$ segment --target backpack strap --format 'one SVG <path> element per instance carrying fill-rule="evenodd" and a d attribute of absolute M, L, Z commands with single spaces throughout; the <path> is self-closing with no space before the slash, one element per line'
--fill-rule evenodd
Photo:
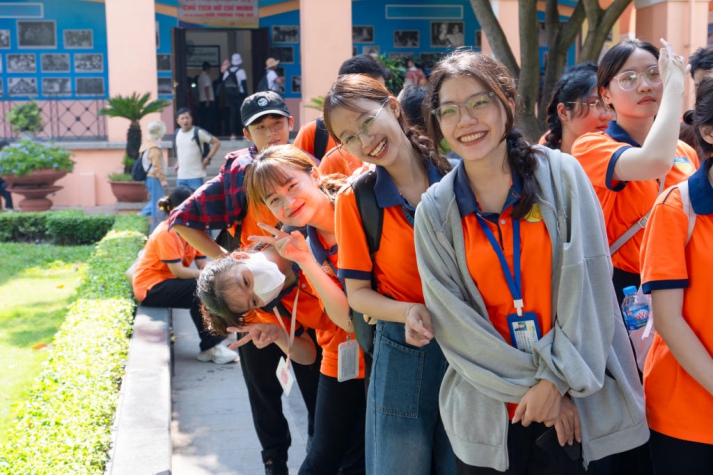
<path fill-rule="evenodd" d="M 329 133 L 324 122 L 323 118 L 319 117 L 321 118 L 316 119 L 316 126 L 314 144 L 314 151 L 313 156 L 316 158 L 321 160 L 325 154 L 327 148 L 329 137 Z"/>
<path fill-rule="evenodd" d="M 686 245 L 689 243 L 692 235 L 696 220 L 696 214 L 691 204 L 690 197 L 689 188 L 689 184 L 688 180 L 682 182 L 677 185 L 680 193 L 683 206 L 683 210 L 686 214 L 688 218 L 688 230 L 687 234 Z"/>
<path fill-rule="evenodd" d="M 621 235 L 614 242 L 610 247 L 610 255 L 614 255 L 621 247 L 640 231 L 646 227 L 651 211 L 650 210 L 646 213 L 629 228 Z M 658 194 L 659 195 L 664 191 L 665 181 L 665 176 L 660 179 Z"/>
<path fill-rule="evenodd" d="M 193 139 L 199 148 L 201 155 L 202 158 L 203 154 L 203 147 L 200 141 L 199 134 L 199 127 L 194 125 L 193 130 L 194 128 Z"/>
<path fill-rule="evenodd" d="M 374 188 L 376 177 L 376 172 L 372 170 L 363 174 L 356 179 L 352 185 L 355 194 L 356 202 L 362 221 L 362 225 L 364 229 L 370 253 L 373 256 L 379 250 L 383 224 L 383 218 L 384 212 L 378 205 Z"/>

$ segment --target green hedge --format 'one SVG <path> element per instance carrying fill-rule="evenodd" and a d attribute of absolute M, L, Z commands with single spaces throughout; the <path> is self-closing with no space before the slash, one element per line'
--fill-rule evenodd
<path fill-rule="evenodd" d="M 108 457 L 113 420 L 128 347 L 135 305 L 131 289 L 123 274 L 143 244 L 148 226 L 143 216 L 118 216 L 112 230 L 98 243 L 88 265 L 87 276 L 77 292 L 77 299 L 70 307 L 66 318 L 55 338 L 51 355 L 42 373 L 37 379 L 26 400 L 18 409 L 17 425 L 8 431 L 0 449 L 0 473 L 10 475 L 60 475 L 103 474 Z"/>
<path fill-rule="evenodd" d="M 116 216 L 112 215 L 87 215 L 79 210 L 64 210 L 60 211 L 20 213 L 0 213 L 0 242 L 7 241 L 33 242 L 39 240 L 50 240 L 53 244 L 68 245 L 76 245 L 91 244 L 100 240 L 114 224 Z"/>

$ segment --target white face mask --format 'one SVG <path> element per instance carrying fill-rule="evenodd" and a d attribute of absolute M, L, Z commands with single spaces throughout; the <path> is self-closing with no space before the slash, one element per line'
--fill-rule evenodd
<path fill-rule="evenodd" d="M 276 264 L 270 261 L 261 253 L 251 254 L 250 258 L 243 261 L 253 275 L 253 290 L 258 297 L 266 304 L 278 297 L 283 288 L 285 277 Z"/>

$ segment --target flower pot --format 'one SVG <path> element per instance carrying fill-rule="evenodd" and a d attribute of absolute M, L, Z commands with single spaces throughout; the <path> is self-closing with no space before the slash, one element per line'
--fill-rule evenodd
<path fill-rule="evenodd" d="M 52 206 L 52 201 L 46 198 L 48 194 L 56 192 L 63 188 L 62 186 L 53 186 L 54 182 L 67 175 L 67 171 L 59 171 L 51 169 L 38 170 L 26 175 L 3 175 L 2 177 L 8 184 L 7 190 L 13 193 L 19 194 L 25 198 L 18 203 L 19 208 L 24 212 L 49 210 Z"/>
<path fill-rule="evenodd" d="M 125 182 L 109 181 L 113 193 L 118 202 L 129 202 L 134 203 L 141 202 L 145 202 L 149 200 L 148 191 L 145 186 L 144 182 Z"/>

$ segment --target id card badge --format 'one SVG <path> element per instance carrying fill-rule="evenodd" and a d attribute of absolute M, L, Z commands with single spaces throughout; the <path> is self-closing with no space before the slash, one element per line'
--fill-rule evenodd
<path fill-rule="evenodd" d="M 277 377 L 283 389 L 285 396 L 289 396 L 290 393 L 295 380 L 291 364 L 288 368 L 285 358 L 281 356 L 276 372 Z"/>
<path fill-rule="evenodd" d="M 349 339 L 338 346 L 338 381 L 341 382 L 357 378 L 359 374 L 359 347 L 357 341 L 354 339 Z"/>
<path fill-rule="evenodd" d="M 508 314 L 507 321 L 512 345 L 519 350 L 530 353 L 534 352 L 534 346 L 541 337 L 541 334 L 538 321 L 537 316 L 534 312 L 524 312 L 521 317 L 516 314 Z"/>

